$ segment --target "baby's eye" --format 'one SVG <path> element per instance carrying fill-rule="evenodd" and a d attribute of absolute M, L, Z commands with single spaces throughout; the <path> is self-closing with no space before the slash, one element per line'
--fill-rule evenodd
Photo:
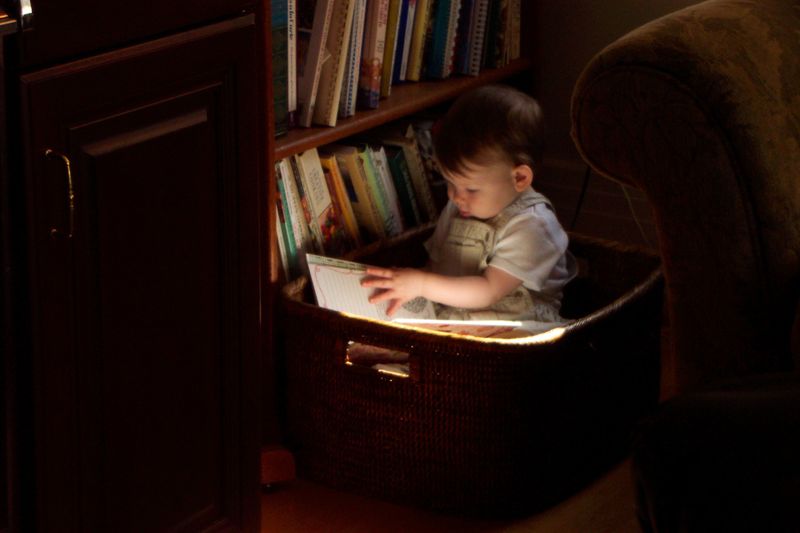
<path fill-rule="evenodd" d="M 477 189 L 467 189 L 466 192 L 470 194 L 474 194 L 476 193 L 480 191 Z"/>

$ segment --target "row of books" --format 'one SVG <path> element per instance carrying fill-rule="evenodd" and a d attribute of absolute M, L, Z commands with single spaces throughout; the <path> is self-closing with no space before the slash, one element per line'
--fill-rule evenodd
<path fill-rule="evenodd" d="M 275 165 L 277 240 L 283 270 L 288 279 L 307 273 L 306 252 L 333 257 L 341 257 L 364 244 L 387 237 L 396 236 L 407 230 L 435 221 L 439 208 L 431 190 L 430 175 L 413 126 L 408 126 L 405 130 L 391 129 L 373 133 L 370 141 L 356 140 L 315 148 L 278 160 Z"/>
<path fill-rule="evenodd" d="M 359 109 L 377 109 L 381 98 L 389 96 L 393 84 L 418 81 L 425 78 L 440 79 L 456 74 L 476 76 L 484 68 L 497 68 L 520 56 L 520 32 L 521 0 L 271 0 L 273 86 L 276 134 L 283 134 L 292 126 L 308 127 L 313 124 L 335 126 L 337 119 L 351 116 Z"/>

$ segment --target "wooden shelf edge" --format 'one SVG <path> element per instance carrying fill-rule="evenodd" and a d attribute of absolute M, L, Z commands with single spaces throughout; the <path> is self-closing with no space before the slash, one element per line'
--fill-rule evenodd
<path fill-rule="evenodd" d="M 478 77 L 461 76 L 440 80 L 428 80 L 417 82 L 406 82 L 392 87 L 392 93 L 388 98 L 381 100 L 378 108 L 373 110 L 359 110 L 354 117 L 338 120 L 336 127 L 325 127 L 297 128 L 290 131 L 284 136 L 275 140 L 275 161 L 320 145 L 328 144 L 401 118 L 454 98 L 465 91 L 475 87 L 489 83 L 496 83 L 526 71 L 532 67 L 532 60 L 528 58 L 520 58 L 501 68 L 485 70 Z"/>

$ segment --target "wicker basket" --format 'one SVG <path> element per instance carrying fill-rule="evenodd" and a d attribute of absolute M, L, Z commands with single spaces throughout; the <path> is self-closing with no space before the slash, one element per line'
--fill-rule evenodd
<path fill-rule="evenodd" d="M 585 271 L 566 288 L 563 311 L 565 317 L 582 317 L 569 324 L 558 338 L 486 339 L 434 332 L 347 316 L 309 304 L 313 299 L 306 277 L 284 286 L 281 308 L 286 372 L 287 435 L 297 460 L 299 476 L 341 489 L 449 512 L 496 516 L 529 513 L 566 496 L 626 453 L 632 423 L 657 403 L 659 338 L 662 284 L 658 257 L 631 247 L 572 235 L 570 247 Z M 344 363 L 349 341 L 396 349 L 410 353 L 410 378 L 396 378 Z M 423 233 L 370 249 L 361 259 L 374 264 L 416 265 L 424 258 Z"/>

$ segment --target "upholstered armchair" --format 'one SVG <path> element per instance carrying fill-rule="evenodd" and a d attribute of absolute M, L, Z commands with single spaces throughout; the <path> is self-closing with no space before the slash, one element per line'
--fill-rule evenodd
<path fill-rule="evenodd" d="M 800 439 L 800 382 L 793 371 L 800 339 L 800 0 L 711 0 L 680 10 L 640 27 L 602 50 L 586 67 L 572 94 L 573 138 L 582 156 L 600 175 L 643 190 L 653 210 L 665 275 L 666 299 L 661 376 L 663 403 L 659 412 L 642 426 L 634 453 L 634 469 L 640 492 L 639 506 L 643 529 L 655 531 L 800 531 Z"/>

